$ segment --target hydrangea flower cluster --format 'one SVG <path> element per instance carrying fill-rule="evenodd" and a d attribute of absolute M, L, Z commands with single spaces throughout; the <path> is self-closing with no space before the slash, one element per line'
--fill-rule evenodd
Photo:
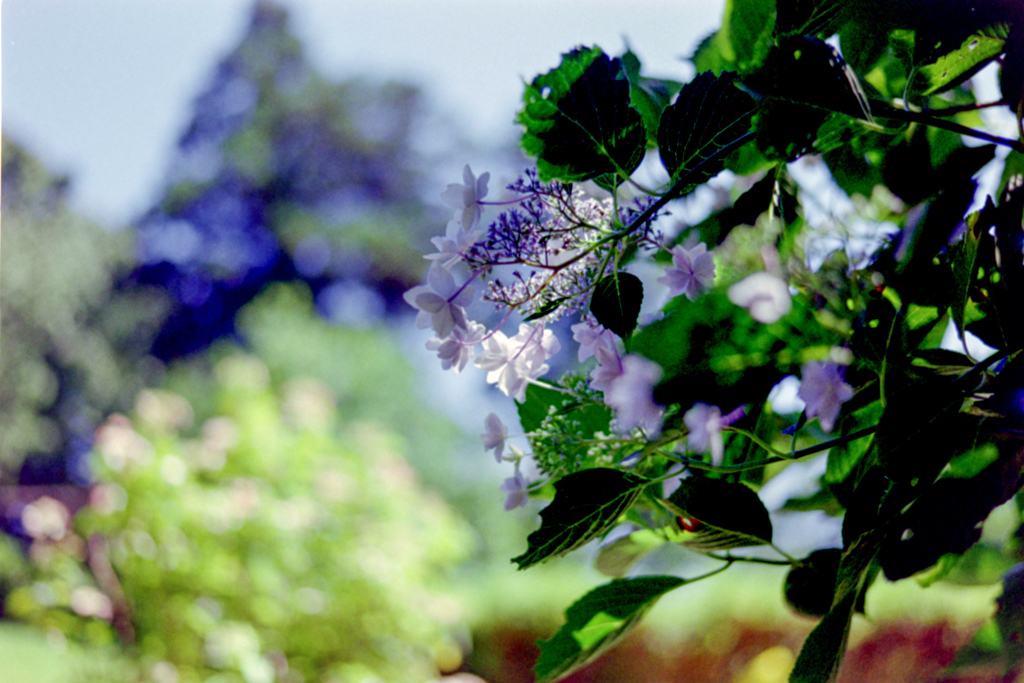
<path fill-rule="evenodd" d="M 443 236 L 432 238 L 437 251 L 424 257 L 431 261 L 425 284 L 408 290 L 403 298 L 418 311 L 417 325 L 435 334 L 425 345 L 438 356 L 443 368 L 461 372 L 472 361 L 501 392 L 522 404 L 531 383 L 575 396 L 579 405 L 591 405 L 610 414 L 612 435 L 586 441 L 561 431 L 570 427 L 556 419 L 544 421 L 538 431 L 523 435 L 538 452 L 540 470 L 553 474 L 561 469 L 551 462 L 550 453 L 589 453 L 599 461 L 636 462 L 636 446 L 660 439 L 667 407 L 655 401 L 655 389 L 665 373 L 657 363 L 627 350 L 624 341 L 587 312 L 598 282 L 618 271 L 618 260 L 626 249 L 667 252 L 672 258 L 657 283 L 666 287 L 668 297 L 682 297 L 693 303 L 714 288 L 716 275 L 715 253 L 704 243 L 667 247 L 652 225 L 658 214 L 644 198 L 623 209 L 614 197 L 595 198 L 577 186 L 541 182 L 533 169 L 507 187 L 514 199 L 487 203 L 489 173 L 476 176 L 467 164 L 461 184 L 450 184 L 440 198 L 454 212 Z M 786 315 L 791 307 L 789 288 L 778 266 L 775 252 L 763 253 L 767 270 L 750 275 L 728 288 L 728 300 L 747 311 L 758 324 L 772 324 Z M 678 428 L 666 439 L 683 452 L 708 457 L 712 466 L 722 463 L 724 449 L 723 432 L 744 415 L 742 407 L 724 416 L 718 406 L 697 402 L 687 409 Z M 829 432 L 852 391 L 835 363 L 811 363 L 805 366 L 800 396 L 806 403 L 807 418 L 818 417 L 823 431 Z M 497 462 L 513 462 L 515 473 L 502 484 L 508 510 L 525 504 L 530 488 L 521 464 L 530 454 L 510 444 L 509 428 L 493 412 L 485 418 L 484 446 L 493 451 Z M 582 385 L 553 385 L 543 380 L 562 344 L 550 326 L 565 315 L 579 318 L 571 327 L 578 363 L 595 362 Z M 474 301 L 475 279 L 482 285 L 482 299 L 505 313 L 493 330 L 470 318 L 467 310 Z M 480 227 L 484 209 L 491 204 L 504 208 L 487 228 Z M 502 329 L 515 312 L 521 319 L 513 334 Z"/>

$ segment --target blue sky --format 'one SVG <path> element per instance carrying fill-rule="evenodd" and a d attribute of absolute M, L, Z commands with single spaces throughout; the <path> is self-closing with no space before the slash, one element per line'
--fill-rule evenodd
<path fill-rule="evenodd" d="M 125 224 L 141 213 L 157 197 L 170 151 L 189 117 L 191 101 L 207 83 L 214 63 L 240 40 L 248 17 L 251 0 L 2 0 L 2 98 L 3 132 L 29 147 L 52 170 L 73 176 L 72 200 L 76 208 L 109 225 Z M 558 64 L 559 54 L 578 44 L 599 45 L 612 54 L 621 52 L 626 39 L 653 75 L 689 79 L 690 68 L 680 60 L 720 22 L 723 0 L 380 0 L 288 0 L 279 2 L 290 10 L 293 29 L 306 47 L 308 59 L 327 76 L 339 79 L 360 75 L 411 80 L 424 86 L 435 111 L 456 122 L 467 139 L 484 146 L 513 138 L 517 131 L 513 123 L 523 81 Z"/>

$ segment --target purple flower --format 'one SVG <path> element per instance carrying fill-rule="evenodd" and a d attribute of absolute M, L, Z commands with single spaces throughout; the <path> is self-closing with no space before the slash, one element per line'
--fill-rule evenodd
<path fill-rule="evenodd" d="M 464 307 L 472 302 L 473 287 L 467 286 L 459 289 L 452 274 L 435 261 L 428 270 L 427 284 L 414 287 L 404 293 L 403 297 L 405 301 L 418 310 L 417 327 L 421 328 L 432 327 L 439 338 L 444 339 L 451 335 L 454 328 L 467 326 Z"/>
<path fill-rule="evenodd" d="M 485 450 L 489 450 L 494 449 L 496 462 L 501 463 L 506 439 L 508 436 L 508 430 L 506 426 L 496 414 L 490 413 L 485 419 L 485 433 L 481 435 L 484 442 Z"/>
<path fill-rule="evenodd" d="M 802 367 L 801 386 L 796 395 L 806 403 L 805 411 L 808 419 L 818 417 L 822 430 L 827 433 L 832 430 L 838 417 L 842 403 L 848 401 L 854 394 L 853 388 L 843 380 L 840 366 L 833 362 L 809 362 Z"/>
<path fill-rule="evenodd" d="M 697 453 L 706 453 L 710 451 L 712 464 L 716 466 L 720 465 L 724 456 L 724 443 L 721 431 L 723 423 L 720 407 L 697 402 L 683 416 L 684 423 L 689 431 L 687 443 L 689 449 Z"/>
<path fill-rule="evenodd" d="M 528 499 L 527 483 L 521 472 L 517 471 L 513 477 L 505 479 L 500 488 L 506 495 L 504 509 L 508 511 L 525 505 Z"/>
<path fill-rule="evenodd" d="M 715 267 L 713 252 L 708 252 L 705 243 L 700 243 L 691 249 L 678 245 L 671 250 L 673 261 L 673 266 L 666 268 L 665 275 L 657 281 L 669 287 L 671 296 L 685 294 L 690 301 L 696 300 L 702 292 L 706 291 L 712 287 L 715 275 Z"/>
<path fill-rule="evenodd" d="M 595 347 L 595 353 L 598 363 L 597 367 L 590 373 L 590 385 L 593 389 L 604 392 L 606 396 L 611 383 L 623 375 L 623 363 L 614 345 L 601 345 Z"/>
<path fill-rule="evenodd" d="M 427 342 L 425 347 L 429 350 L 436 351 L 444 370 L 453 369 L 458 375 L 474 354 L 476 345 L 480 344 L 486 333 L 486 328 L 481 324 L 467 320 L 464 327 L 455 326 L 450 336 L 446 338 L 435 337 Z"/>
<path fill-rule="evenodd" d="M 595 356 L 597 347 L 603 347 L 614 350 L 615 344 L 613 333 L 594 321 L 589 319 L 571 326 L 574 341 L 579 342 L 578 361 L 582 363 L 591 356 Z"/>
<path fill-rule="evenodd" d="M 621 430 L 629 430 L 635 427 L 644 427 L 652 436 L 660 432 L 663 412 L 661 407 L 653 401 L 653 388 L 662 376 L 662 369 L 655 363 L 639 355 L 628 355 L 621 359 L 622 374 L 610 381 L 604 393 L 605 403 L 615 410 L 617 427 Z"/>

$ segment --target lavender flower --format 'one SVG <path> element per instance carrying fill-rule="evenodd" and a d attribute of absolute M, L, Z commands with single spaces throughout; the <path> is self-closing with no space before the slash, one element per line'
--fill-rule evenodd
<path fill-rule="evenodd" d="M 843 380 L 840 366 L 833 362 L 811 362 L 804 365 L 801 372 L 801 386 L 797 393 L 798 397 L 806 403 L 805 411 L 809 420 L 818 417 L 822 430 L 827 433 L 831 432 L 838 417 L 842 404 L 852 398 L 855 390 Z"/>
<path fill-rule="evenodd" d="M 642 427 L 652 435 L 660 433 L 664 410 L 653 401 L 653 388 L 662 376 L 662 369 L 655 363 L 639 355 L 628 355 L 621 359 L 622 373 L 610 382 L 604 394 L 606 404 L 616 411 L 616 425 L 621 430 L 629 430 L 635 427 Z"/>
<path fill-rule="evenodd" d="M 667 268 L 664 276 L 657 281 L 669 287 L 671 296 L 685 294 L 690 301 L 696 300 L 700 294 L 712 287 L 715 275 L 715 266 L 713 252 L 708 252 L 705 243 L 700 243 L 691 249 L 678 245 L 671 250 L 673 258 L 673 266 Z"/>

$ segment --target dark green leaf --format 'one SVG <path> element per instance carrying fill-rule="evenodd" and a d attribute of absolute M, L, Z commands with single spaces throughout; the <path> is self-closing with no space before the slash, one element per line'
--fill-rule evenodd
<path fill-rule="evenodd" d="M 701 525 L 693 532 L 686 534 L 682 544 L 695 550 L 709 551 L 771 543 L 772 527 L 767 510 L 755 492 L 744 484 L 698 476 L 694 476 L 681 480 L 679 488 L 666 501 L 675 514 L 699 521 Z"/>
<path fill-rule="evenodd" d="M 538 683 L 556 680 L 588 662 L 610 647 L 632 628 L 662 595 L 686 583 L 685 579 L 668 576 L 648 576 L 628 579 L 619 579 L 594 589 L 571 606 L 566 613 L 566 624 L 549 640 L 540 642 L 541 653 L 534 670 Z"/>
<path fill-rule="evenodd" d="M 643 287 L 639 278 L 629 273 L 619 272 L 603 278 L 595 287 L 590 306 L 590 310 L 599 323 L 624 339 L 628 339 L 636 327 L 643 299 Z"/>
<path fill-rule="evenodd" d="M 608 468 L 594 468 L 567 475 L 555 483 L 555 498 L 541 513 L 541 527 L 529 535 L 527 551 L 512 559 L 522 570 L 556 556 L 563 555 L 581 546 L 614 526 L 620 517 L 633 503 L 649 480 L 634 474 Z"/>
<path fill-rule="evenodd" d="M 807 36 L 791 36 L 781 38 L 760 70 L 743 79 L 749 86 L 770 97 L 782 99 L 848 115 L 870 121 L 872 118 L 865 94 L 856 75 L 835 48 L 819 39 Z"/>
<path fill-rule="evenodd" d="M 879 461 L 889 477 L 898 482 L 910 482 L 916 479 L 933 479 L 953 456 L 970 447 L 977 430 L 977 419 L 960 412 L 965 395 L 961 386 L 944 377 L 935 377 L 929 374 L 919 374 L 915 371 L 894 369 L 886 375 L 886 408 L 879 421 L 875 437 Z"/>
<path fill-rule="evenodd" d="M 558 308 L 563 302 L 567 300 L 567 297 L 563 297 L 546 302 L 542 305 L 532 314 L 524 318 L 523 320 L 529 322 L 543 317 L 558 309 Z"/>
<path fill-rule="evenodd" d="M 619 59 L 610 59 L 598 47 L 577 49 L 565 55 L 559 67 L 537 78 L 526 87 L 524 98 L 525 105 L 517 119 L 525 128 L 521 143 L 526 154 L 537 158 L 537 169 L 542 180 L 558 179 L 564 182 L 597 179 L 609 186 L 615 186 L 635 170 L 645 155 L 647 135 L 641 115 L 631 104 L 630 86 Z"/>
<path fill-rule="evenodd" d="M 1010 499 L 1024 483 L 1024 444 L 1020 438 L 1010 438 L 1001 435 L 994 443 L 1000 452 L 1000 458 L 971 479 L 942 478 L 937 481 L 900 516 L 882 548 L 880 559 L 883 571 L 889 580 L 904 578 L 929 567 L 947 553 L 963 553 L 980 539 L 981 525 L 992 509 Z"/>
<path fill-rule="evenodd" d="M 749 131 L 756 103 L 751 96 L 739 88 L 735 74 L 727 73 L 717 76 L 705 71 L 683 88 L 674 104 L 668 107 L 661 116 L 657 137 L 660 157 L 673 182 L 685 177 L 688 189 L 676 191 L 681 195 L 711 178 L 723 169 L 724 158 L 713 158 L 715 153 L 739 140 Z"/>
<path fill-rule="evenodd" d="M 806 558 L 793 566 L 787 574 L 784 585 L 784 597 L 791 607 L 798 612 L 809 616 L 820 617 L 828 613 L 832 606 L 841 556 L 841 550 L 836 548 L 815 551 Z"/>

